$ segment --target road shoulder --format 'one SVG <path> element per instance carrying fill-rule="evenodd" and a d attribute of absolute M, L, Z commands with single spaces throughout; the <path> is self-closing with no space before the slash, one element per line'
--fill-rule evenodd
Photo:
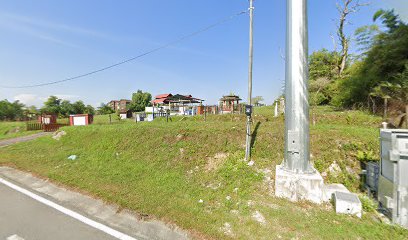
<path fill-rule="evenodd" d="M 98 222 L 99 222 L 138 239 L 189 239 L 188 234 L 175 226 L 171 226 L 162 222 L 155 220 L 147 221 L 142 219 L 134 212 L 127 210 L 121 210 L 118 206 L 106 204 L 102 201 L 90 197 L 58 186 L 45 180 L 33 176 L 33 175 L 8 167 L 0 167 L 0 177 L 17 185 L 32 192 L 59 204 L 64 207 L 70 209 Z"/>

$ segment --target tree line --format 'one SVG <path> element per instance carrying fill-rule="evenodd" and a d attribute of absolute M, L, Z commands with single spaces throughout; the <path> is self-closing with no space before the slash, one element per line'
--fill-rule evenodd
<path fill-rule="evenodd" d="M 39 108 L 32 106 L 27 106 L 18 101 L 11 102 L 7 100 L 0 100 L 0 121 L 5 121 L 26 120 L 34 116 L 41 114 L 55 114 L 62 118 L 66 118 L 73 114 L 110 114 L 115 112 L 108 104 L 102 103 L 97 110 L 92 105 L 87 105 L 81 100 L 73 102 L 61 99 L 56 96 L 50 96 L 44 103 L 43 107 Z M 139 90 L 137 92 L 133 93 L 131 103 L 128 107 L 128 110 L 135 112 L 143 112 L 146 106 L 151 106 L 152 95 L 150 93 Z"/>
<path fill-rule="evenodd" d="M 26 120 L 31 118 L 39 114 L 56 114 L 60 117 L 68 117 L 72 114 L 95 114 L 95 109 L 90 105 L 85 105 L 83 101 L 77 101 L 72 103 L 67 100 L 62 100 L 55 96 L 50 96 L 44 103 L 43 107 L 39 109 L 34 106 L 26 106 L 19 101 L 9 102 L 8 100 L 4 100 L 0 101 L 0 120 L 5 121 Z"/>
<path fill-rule="evenodd" d="M 62 100 L 55 96 L 50 96 L 44 103 L 44 105 L 40 110 L 41 113 L 52 114 L 56 114 L 60 116 L 61 117 L 69 117 L 69 115 L 74 114 L 95 114 L 96 112 L 93 106 L 89 105 L 85 105 L 83 101 L 80 100 L 72 103 L 68 100 Z"/>

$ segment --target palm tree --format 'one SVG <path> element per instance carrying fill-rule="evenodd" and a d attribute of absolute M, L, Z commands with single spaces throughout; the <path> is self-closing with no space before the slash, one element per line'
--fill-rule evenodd
<path fill-rule="evenodd" d="M 388 99 L 390 99 L 392 94 L 396 92 L 396 90 L 401 88 L 402 87 L 398 84 L 394 84 L 389 82 L 382 82 L 375 87 L 374 87 L 371 93 L 370 92 L 370 96 L 379 98 L 383 99 L 384 103 L 384 107 L 383 118 L 385 119 L 387 118 L 388 104 Z M 373 101 L 373 113 L 375 110 L 375 101 Z"/>
<path fill-rule="evenodd" d="M 406 126 L 408 129 L 408 64 L 405 65 L 405 69 L 403 72 L 396 75 L 395 78 L 399 84 L 397 85 L 399 86 L 397 90 L 396 94 L 399 100 L 403 102 L 405 105 L 405 116 Z"/>

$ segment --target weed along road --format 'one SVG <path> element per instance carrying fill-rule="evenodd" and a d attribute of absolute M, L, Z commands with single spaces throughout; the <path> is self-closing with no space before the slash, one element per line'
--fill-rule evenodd
<path fill-rule="evenodd" d="M 65 240 L 79 239 L 102 240 L 117 239 L 93 227 L 85 224 L 61 212 L 15 190 L 3 184 L 0 184 L 0 239 L 22 239 L 29 240 L 33 239 L 52 240 L 56 239 Z"/>

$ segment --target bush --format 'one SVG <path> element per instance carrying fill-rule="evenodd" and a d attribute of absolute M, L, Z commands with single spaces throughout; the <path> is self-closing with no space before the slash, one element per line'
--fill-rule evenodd
<path fill-rule="evenodd" d="M 359 150 L 356 156 L 358 160 L 362 162 L 379 161 L 378 156 L 375 155 L 373 151 L 363 151 Z"/>
<path fill-rule="evenodd" d="M 359 198 L 362 204 L 362 207 L 365 212 L 372 212 L 376 211 L 377 207 L 377 203 L 373 200 L 367 196 L 365 195 L 360 195 Z"/>

